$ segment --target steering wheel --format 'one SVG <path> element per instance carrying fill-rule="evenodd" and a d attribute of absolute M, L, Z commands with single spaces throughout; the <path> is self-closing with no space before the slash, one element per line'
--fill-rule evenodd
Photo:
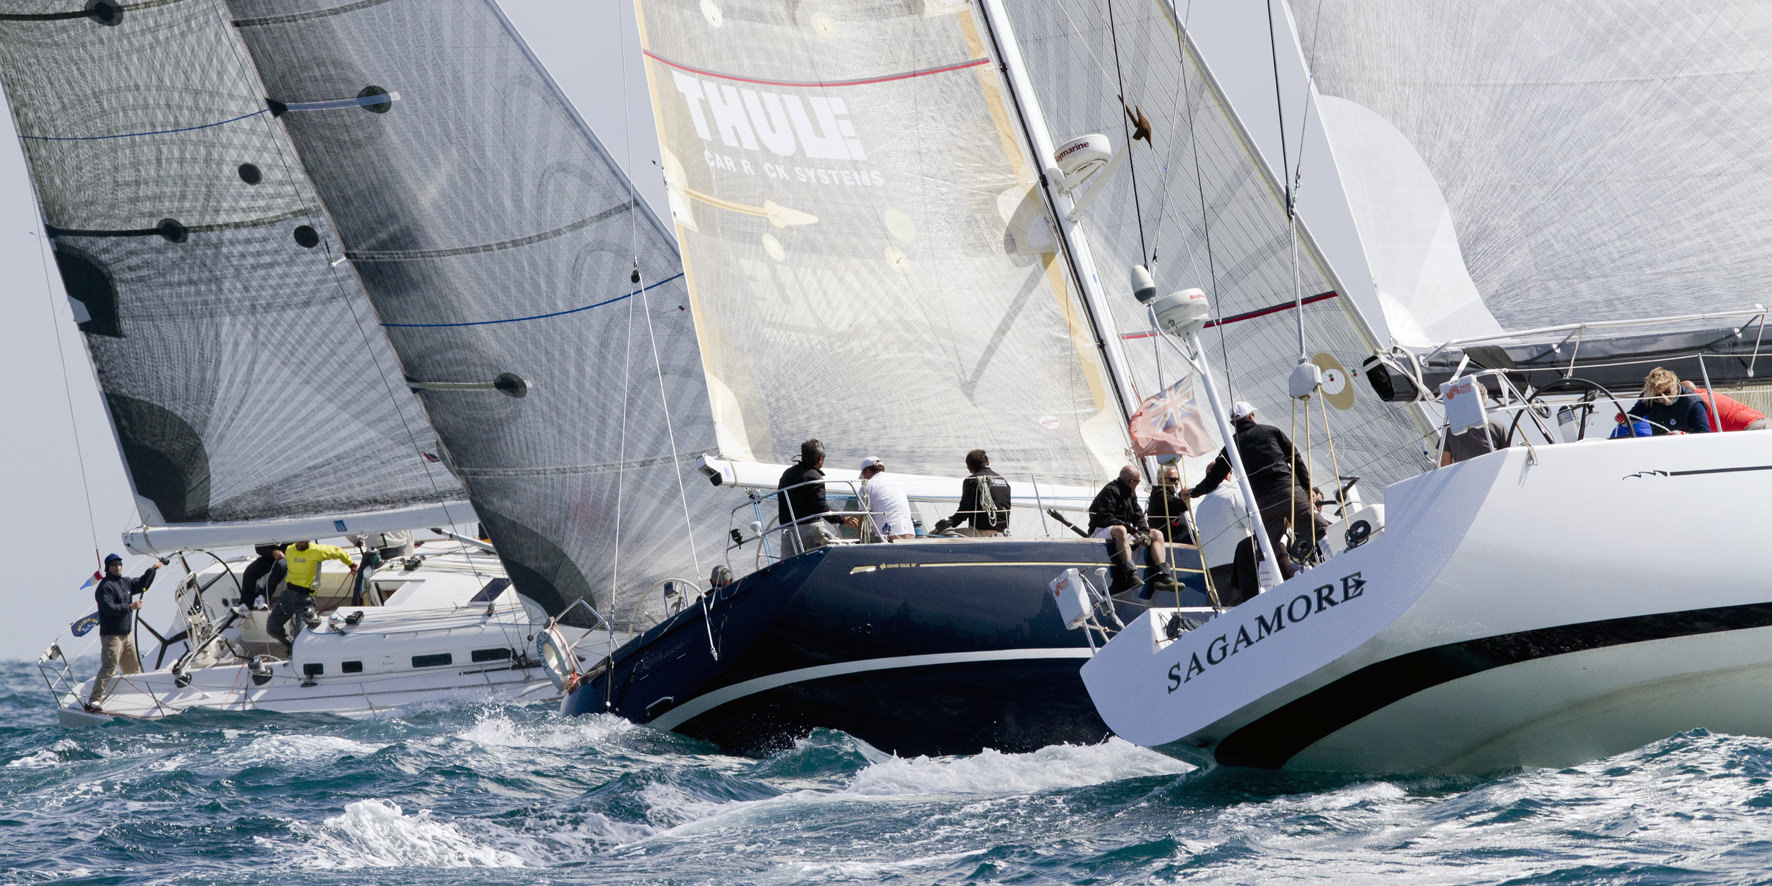
<path fill-rule="evenodd" d="M 1576 377 L 1570 377 L 1555 380 L 1533 391 L 1526 399 L 1527 408 L 1532 409 L 1534 402 L 1540 402 L 1543 395 L 1578 391 L 1582 392 L 1581 401 L 1573 408 L 1584 411 L 1578 424 L 1577 440 L 1585 439 L 1586 420 L 1595 410 L 1595 402 L 1601 395 L 1611 401 L 1620 416 L 1628 414 L 1608 388 L 1596 382 Z M 1511 446 L 1519 424 L 1527 411 L 1523 410 L 1516 414 L 1508 430 L 1507 443 Z"/>

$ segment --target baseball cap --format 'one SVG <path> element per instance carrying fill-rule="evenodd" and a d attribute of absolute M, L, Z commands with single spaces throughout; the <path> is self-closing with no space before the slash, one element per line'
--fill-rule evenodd
<path fill-rule="evenodd" d="M 120 563 L 124 560 L 121 556 L 115 553 L 111 553 L 105 557 L 104 562 L 107 565 L 112 562 L 116 562 Z"/>
<path fill-rule="evenodd" d="M 870 468 L 879 467 L 883 469 L 884 465 L 883 460 L 877 457 L 868 457 L 863 459 L 860 469 L 864 471 Z"/>
<path fill-rule="evenodd" d="M 1232 421 L 1240 420 L 1253 414 L 1255 410 L 1253 406 L 1245 401 L 1236 401 L 1231 407 L 1229 411 L 1229 416 Z"/>

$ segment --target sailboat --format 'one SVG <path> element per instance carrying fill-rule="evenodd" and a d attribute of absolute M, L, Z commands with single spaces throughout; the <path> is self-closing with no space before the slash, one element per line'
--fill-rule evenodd
<path fill-rule="evenodd" d="M 1408 341 L 1409 323 L 1392 324 L 1392 343 L 1365 374 L 1375 393 L 1410 412 L 1428 404 L 1452 430 L 1486 423 L 1483 387 L 1510 428 L 1513 446 L 1386 484 L 1382 520 L 1318 565 L 1203 623 L 1152 611 L 1120 630 L 1081 670 L 1093 700 L 1117 735 L 1206 765 L 1377 772 L 1478 772 L 1579 763 L 1693 728 L 1772 735 L 1765 683 L 1768 600 L 1752 561 L 1723 553 L 1753 550 L 1765 528 L 1751 503 L 1772 491 L 1764 441 L 1754 433 L 1706 433 L 1611 441 L 1590 431 L 1621 417 L 1648 367 L 1680 360 L 1683 375 L 1752 382 L 1765 310 L 1751 304 L 1765 249 L 1734 249 L 1710 236 L 1702 224 L 1739 197 L 1711 171 L 1732 166 L 1725 107 L 1741 92 L 1717 84 L 1765 78 L 1763 63 L 1732 64 L 1740 32 L 1766 26 L 1761 12 L 1716 30 L 1680 26 L 1693 11 L 1668 9 L 1657 26 L 1582 4 L 1541 4 L 1522 22 L 1500 8 L 1400 5 L 1379 9 L 1298 2 L 1297 23 L 1316 32 L 1287 47 L 1315 57 L 1308 94 L 1325 121 L 1355 209 L 1374 207 L 1374 158 L 1348 148 L 1410 145 L 1404 159 L 1430 176 L 1401 210 L 1457 223 L 1456 239 L 1401 244 L 1370 224 L 1362 231 L 1387 248 L 1370 250 L 1380 287 L 1421 274 L 1431 303 L 1482 290 L 1514 328 Z M 1215 81 L 1211 57 L 1171 6 L 1177 48 L 1223 120 L 1240 129 L 1247 116 Z M 1633 206 L 1704 213 L 1668 224 L 1600 223 L 1592 200 L 1550 198 L 1557 188 L 1628 195 Z M 1641 157 L 1598 121 L 1611 115 L 1642 121 L 1684 149 Z M 1216 348 L 1178 311 L 1164 325 L 1187 339 L 1200 372 Z M 1651 302 L 1674 306 L 1659 317 L 1596 321 L 1595 311 Z M 1460 246 L 1476 260 L 1466 280 L 1429 279 Z M 1530 189 L 1531 200 L 1483 189 L 1484 174 L 1511 168 L 1510 186 Z M 1413 287 L 1395 286 L 1385 306 L 1408 309 Z M 1681 64 L 1629 76 L 1626 69 L 1647 59 Z M 1645 94 L 1665 89 L 1692 100 L 1645 103 Z M 1661 285 L 1696 267 L 1686 293 Z M 1295 167 L 1282 161 L 1269 186 L 1279 191 Z M 1245 136 L 1242 145 L 1257 167 L 1263 151 Z M 1551 315 L 1522 314 L 1543 299 Z M 1522 28 L 1553 40 L 1510 38 Z M 1329 395 L 1313 387 L 1302 408 Z M 1655 248 L 1618 249 L 1619 238 Z M 1740 277 L 1710 272 L 1741 265 Z"/>
<path fill-rule="evenodd" d="M 73 304 L 144 521 L 127 540 L 133 550 L 158 555 L 421 527 L 483 524 L 497 546 L 496 560 L 474 543 L 436 560 L 421 556 L 367 577 L 282 657 L 252 662 L 263 614 L 239 613 L 233 566 L 195 566 L 184 637 L 149 655 L 155 668 L 111 693 L 105 716 L 160 716 L 192 705 L 359 713 L 436 697 L 535 698 L 559 691 L 535 660 L 548 647 L 568 656 L 623 636 L 561 567 L 570 555 L 523 525 L 568 529 L 618 510 L 568 491 L 658 467 L 667 430 L 654 411 L 635 412 L 632 427 L 577 422 L 629 364 L 657 367 L 656 351 L 605 347 L 655 325 L 641 312 L 586 313 L 670 285 L 675 254 L 652 230 L 627 185 L 495 6 L 486 3 L 424 4 L 420 28 L 395 4 L 329 6 L 199 0 L 173 4 L 72 3 L 0 15 L 0 63 L 62 281 Z M 86 691 L 55 646 L 42 662 L 66 721 L 86 721 Z M 653 340 L 669 358 L 681 327 L 663 323 Z M 624 624 L 642 623 L 652 612 L 640 598 L 620 614 Z M 628 520 L 651 515 L 656 500 L 628 505 Z M 662 278 L 638 283 L 641 259 Z M 648 538 L 648 553 L 682 543 Z M 636 571 L 674 568 L 669 557 Z"/>

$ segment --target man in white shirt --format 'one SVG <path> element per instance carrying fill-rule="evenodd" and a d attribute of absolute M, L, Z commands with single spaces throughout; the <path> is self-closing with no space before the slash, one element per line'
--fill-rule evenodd
<path fill-rule="evenodd" d="M 877 457 L 868 457 L 862 462 L 860 474 L 863 480 L 862 495 L 873 524 L 883 539 L 888 541 L 913 538 L 915 534 L 911 509 L 906 493 L 892 480 L 883 476 L 885 472 L 883 461 Z"/>

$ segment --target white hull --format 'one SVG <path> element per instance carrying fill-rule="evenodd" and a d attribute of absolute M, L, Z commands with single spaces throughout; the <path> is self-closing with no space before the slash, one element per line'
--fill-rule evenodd
<path fill-rule="evenodd" d="M 477 562 L 460 553 L 444 552 L 409 570 L 396 564 L 370 576 L 371 603 L 351 606 L 346 575 L 336 574 L 322 582 L 320 625 L 303 629 L 287 650 L 265 633 L 266 611 L 236 611 L 238 568 L 211 567 L 183 583 L 178 591 L 181 610 L 197 613 L 189 634 L 204 638 L 207 625 L 216 625 L 220 634 L 194 655 L 185 640 L 170 650 L 144 651 L 147 662 L 167 662 L 166 668 L 115 678 L 96 711 L 87 709 L 93 679 L 78 680 L 55 646 L 39 663 L 55 697 L 60 721 L 69 726 L 101 723 L 113 719 L 158 719 L 196 709 L 371 716 L 392 710 L 439 704 L 557 701 L 563 695 L 534 654 L 537 633 L 545 627 L 545 616 L 482 558 Z M 607 654 L 610 635 L 560 627 L 561 634 L 578 641 L 576 654 L 590 661 Z M 96 653 L 82 670 L 96 670 Z"/>
<path fill-rule="evenodd" d="M 1514 448 L 1401 482 L 1387 492 L 1390 526 L 1363 547 L 1348 551 L 1173 641 L 1160 640 L 1147 613 L 1083 667 L 1084 680 L 1106 723 L 1126 739 L 1187 758 L 1224 764 L 1319 770 L 1484 772 L 1513 767 L 1558 766 L 1620 752 L 1689 728 L 1772 736 L 1772 583 L 1760 554 L 1768 534 L 1765 503 L 1772 500 L 1772 435 L 1736 433 Z"/>

